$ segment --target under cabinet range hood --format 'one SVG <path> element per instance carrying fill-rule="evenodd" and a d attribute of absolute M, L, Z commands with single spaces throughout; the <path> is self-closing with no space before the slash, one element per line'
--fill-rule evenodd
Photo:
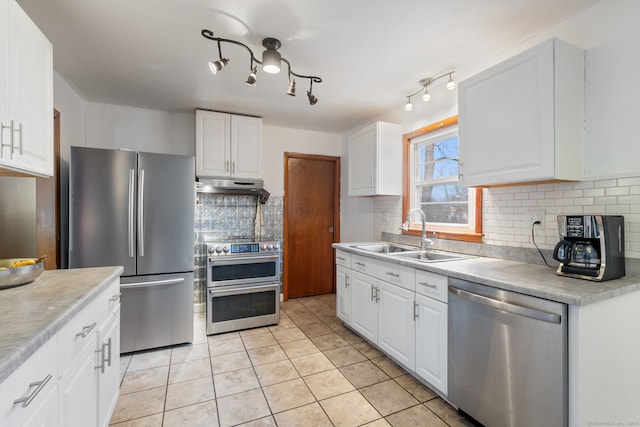
<path fill-rule="evenodd" d="M 256 195 L 260 194 L 263 188 L 263 179 L 231 178 L 196 178 L 196 188 L 197 192 L 202 193 L 227 194 L 243 194 Z"/>

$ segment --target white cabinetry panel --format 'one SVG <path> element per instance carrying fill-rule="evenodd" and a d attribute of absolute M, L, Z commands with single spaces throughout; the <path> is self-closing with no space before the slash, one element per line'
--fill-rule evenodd
<path fill-rule="evenodd" d="M 550 180 L 579 180 L 583 177 L 584 101 L 584 51 L 557 39 L 552 39 L 461 82 L 459 86 L 459 125 L 461 181 L 466 186 L 481 186 Z"/>
<path fill-rule="evenodd" d="M 52 45 L 15 0 L 0 1 L 0 115 L 1 129 L 0 166 L 32 174 L 47 176 L 53 176 L 53 74 Z"/>
<path fill-rule="evenodd" d="M 200 110 L 196 110 L 196 176 L 201 177 L 218 177 L 261 178 L 262 150 L 262 118 L 243 116 Z"/>
<path fill-rule="evenodd" d="M 402 195 L 402 138 L 400 125 L 382 122 L 377 122 L 354 131 L 349 135 L 348 148 L 348 196 L 397 195 Z"/>

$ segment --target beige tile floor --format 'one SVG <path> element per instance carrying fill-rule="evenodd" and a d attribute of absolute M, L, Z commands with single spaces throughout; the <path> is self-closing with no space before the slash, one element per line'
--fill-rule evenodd
<path fill-rule="evenodd" d="M 280 325 L 211 336 L 206 335 L 203 313 L 196 313 L 194 343 L 127 355 L 121 358 L 122 381 L 119 400 L 110 424 L 117 427 L 185 426 L 362 426 L 467 426 L 471 425 L 438 396 L 373 347 L 345 327 L 335 315 L 335 294 L 288 300 L 281 307 Z"/>

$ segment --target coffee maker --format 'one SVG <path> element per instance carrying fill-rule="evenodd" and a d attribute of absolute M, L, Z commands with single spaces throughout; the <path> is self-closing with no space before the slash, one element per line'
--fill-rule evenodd
<path fill-rule="evenodd" d="M 560 238 L 554 249 L 553 258 L 560 262 L 556 274 L 561 275 L 595 281 L 603 281 L 619 278 L 625 276 L 624 243 L 624 217 L 611 215 L 561 215 L 557 216 Z"/>

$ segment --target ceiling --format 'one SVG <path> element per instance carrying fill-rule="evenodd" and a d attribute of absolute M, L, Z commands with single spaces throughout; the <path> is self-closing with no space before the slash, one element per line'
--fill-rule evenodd
<path fill-rule="evenodd" d="M 86 101 L 138 107 L 173 112 L 189 112 L 201 108 L 261 116 L 270 125 L 340 133 L 394 109 L 402 109 L 408 94 L 417 91 L 420 79 L 455 70 L 454 79 L 464 78 L 487 57 L 493 57 L 591 6 L 599 0 L 195 0 L 17 0 L 52 42 L 54 47 L 54 68 Z M 208 61 L 218 60 L 217 45 L 201 36 L 201 29 L 209 29 L 218 37 L 238 40 L 249 46 L 257 58 L 261 58 L 263 37 L 275 37 L 283 43 L 279 53 L 291 62 L 292 70 L 299 74 L 320 76 L 323 82 L 312 86 L 319 103 L 311 107 L 307 99 L 308 80 L 297 79 L 297 97 L 286 96 L 287 74 L 268 75 L 259 69 L 256 88 L 245 85 L 251 63 L 247 51 L 236 45 L 222 44 L 223 56 L 230 59 L 230 64 L 214 76 L 208 70 Z M 447 83 L 444 79 L 429 90 L 434 96 Z"/>

